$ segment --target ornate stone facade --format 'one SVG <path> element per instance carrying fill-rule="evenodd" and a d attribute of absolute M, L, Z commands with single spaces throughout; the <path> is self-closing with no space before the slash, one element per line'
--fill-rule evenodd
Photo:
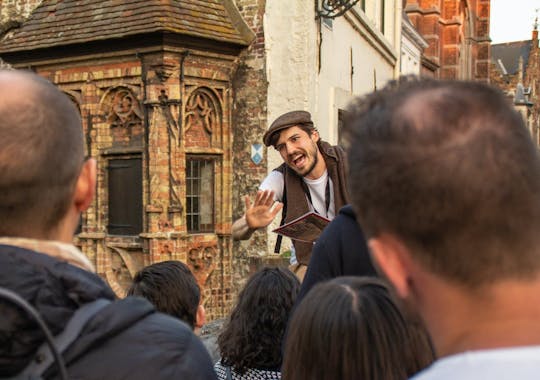
<path fill-rule="evenodd" d="M 201 286 L 204 304 L 210 320 L 226 315 L 237 289 L 233 281 L 233 253 L 230 233 L 232 217 L 233 145 L 232 117 L 234 77 L 238 64 L 238 56 L 254 38 L 231 1 L 196 1 L 186 2 L 141 0 L 139 4 L 110 1 L 78 1 L 75 9 L 61 1 L 45 0 L 36 8 L 27 22 L 0 37 L 0 56 L 15 68 L 31 68 L 57 85 L 74 101 L 81 113 L 86 140 L 87 154 L 98 160 L 97 197 L 83 217 L 76 243 L 94 263 L 98 273 L 105 278 L 119 296 L 123 296 L 134 274 L 145 265 L 170 259 L 184 261 L 192 270 Z M 79 16 L 78 30 L 63 35 L 38 23 L 41 17 L 55 18 L 52 28 L 69 30 L 62 24 Z M 148 30 L 138 31 L 137 13 L 142 11 L 150 19 L 155 15 L 161 24 L 149 22 Z M 174 18 L 186 12 L 188 7 L 199 7 L 204 21 Z M 99 26 L 116 14 L 124 14 L 109 31 Z M 163 14 L 171 14 L 170 19 L 159 18 Z M 125 35 L 117 35 L 118 30 L 126 30 Z M 31 35 L 36 28 L 41 35 Z M 80 35 L 94 36 L 81 40 Z M 208 30 L 200 30 L 204 23 Z M 198 25 L 193 31 L 189 25 Z M 170 25 L 186 21 L 181 25 Z"/>

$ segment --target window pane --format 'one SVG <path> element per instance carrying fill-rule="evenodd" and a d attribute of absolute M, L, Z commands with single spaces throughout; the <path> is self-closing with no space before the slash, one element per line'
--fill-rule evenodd
<path fill-rule="evenodd" d="M 108 171 L 108 188 L 109 198 L 108 206 L 109 210 L 108 215 L 108 233 L 114 235 L 136 235 L 142 232 L 142 161 L 140 157 L 139 158 L 119 159 L 113 159 L 109 160 Z"/>
<path fill-rule="evenodd" d="M 186 188 L 187 193 L 186 206 L 186 217 L 187 227 L 189 232 L 211 232 L 214 228 L 214 160 L 210 158 L 206 158 L 188 157 L 186 168 Z"/>

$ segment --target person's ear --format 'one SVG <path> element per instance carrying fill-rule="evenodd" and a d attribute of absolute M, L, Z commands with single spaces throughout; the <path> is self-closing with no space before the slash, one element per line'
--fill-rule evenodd
<path fill-rule="evenodd" d="M 201 328 L 206 322 L 206 317 L 204 305 L 200 304 L 197 309 L 195 325 L 196 328 Z"/>
<path fill-rule="evenodd" d="M 409 296 L 411 290 L 409 279 L 410 274 L 409 265 L 409 253 L 407 248 L 402 242 L 392 235 L 386 234 L 369 239 L 368 243 L 372 259 L 381 273 L 393 286 L 398 296 L 405 299 Z"/>
<path fill-rule="evenodd" d="M 313 131 L 312 129 L 310 136 L 313 142 L 317 143 L 320 139 L 320 135 L 318 131 L 315 128 Z"/>
<path fill-rule="evenodd" d="M 74 197 L 74 204 L 78 212 L 82 212 L 86 210 L 90 205 L 92 201 L 95 194 L 96 178 L 96 163 L 95 159 L 90 158 L 85 161 L 82 167 L 78 178 L 76 183 Z"/>

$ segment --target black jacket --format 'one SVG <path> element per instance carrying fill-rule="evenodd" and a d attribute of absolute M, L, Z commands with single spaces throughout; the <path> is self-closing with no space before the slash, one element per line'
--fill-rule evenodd
<path fill-rule="evenodd" d="M 148 301 L 135 297 L 114 301 L 115 296 L 111 289 L 96 275 L 43 254 L 12 246 L 0 245 L 0 286 L 16 292 L 36 308 L 54 335 L 62 331 L 66 323 L 79 306 L 100 298 L 105 298 L 113 301 L 88 322 L 77 339 L 64 353 L 69 379 L 216 379 L 211 361 L 203 345 L 187 325 L 176 319 L 157 312 Z M 16 374 L 33 358 L 35 351 L 44 340 L 43 335 L 35 323 L 19 310 L 2 300 L 0 306 L 0 377 Z M 56 370 L 54 364 L 45 374 L 45 378 L 55 378 Z"/>
<path fill-rule="evenodd" d="M 298 296 L 296 300 L 297 306 L 303 298 L 312 287 L 317 283 L 341 276 L 375 276 L 376 272 L 371 262 L 365 238 L 361 229 L 357 222 L 352 206 L 347 205 L 340 209 L 338 214 L 324 230 L 316 242 L 313 249 L 311 258 Z"/>

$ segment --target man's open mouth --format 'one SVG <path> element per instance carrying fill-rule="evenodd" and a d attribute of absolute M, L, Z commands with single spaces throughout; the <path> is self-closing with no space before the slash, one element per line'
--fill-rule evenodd
<path fill-rule="evenodd" d="M 305 156 L 304 155 L 300 155 L 298 156 L 292 160 L 293 164 L 298 167 L 298 166 L 302 166 L 305 160 Z"/>

